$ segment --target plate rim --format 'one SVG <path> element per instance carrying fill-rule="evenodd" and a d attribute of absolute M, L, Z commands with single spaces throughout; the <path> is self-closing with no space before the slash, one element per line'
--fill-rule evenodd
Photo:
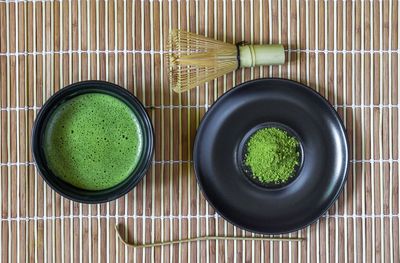
<path fill-rule="evenodd" d="M 313 224 L 319 220 L 321 216 L 325 214 L 332 206 L 342 192 L 346 183 L 348 178 L 350 158 L 349 140 L 346 127 L 338 112 L 334 108 L 332 104 L 323 96 L 318 92 L 310 87 L 297 81 L 284 78 L 258 78 L 241 83 L 235 86 L 221 95 L 217 99 L 204 114 L 196 131 L 196 133 L 192 151 L 193 155 L 193 163 L 197 184 L 208 203 L 215 211 L 220 216 L 229 223 L 246 231 L 259 234 L 274 234 L 272 235 L 293 233 Z M 341 180 L 340 185 L 334 196 L 327 206 L 323 209 L 320 212 L 314 219 L 307 223 L 298 226 L 291 230 L 267 232 L 257 230 L 235 223 L 217 209 L 211 201 L 205 190 L 201 182 L 198 170 L 198 165 L 197 161 L 198 157 L 199 134 L 204 130 L 204 124 L 214 109 L 221 103 L 222 99 L 226 97 L 234 91 L 257 82 L 266 82 L 264 81 L 271 82 L 287 82 L 304 88 L 315 95 L 320 98 L 323 103 L 328 106 L 330 111 L 338 121 L 340 127 L 344 138 L 345 154 L 345 161 L 344 174 Z"/>

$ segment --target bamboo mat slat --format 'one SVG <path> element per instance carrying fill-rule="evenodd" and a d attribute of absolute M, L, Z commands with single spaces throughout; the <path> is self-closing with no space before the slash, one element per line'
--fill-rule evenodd
<path fill-rule="evenodd" d="M 0 262 L 217 262 L 399 262 L 399 214 L 400 208 L 399 179 L 400 146 L 399 39 L 400 6 L 398 1 L 209 0 L 199 1 L 156 0 L 128 1 L 52 0 L 34 1 L 0 0 Z M 240 241 L 210 241 L 148 249 L 129 249 L 117 240 L 114 227 L 117 222 L 128 225 L 126 237 L 141 243 L 208 235 L 255 235 L 237 228 L 223 220 L 204 199 L 196 183 L 192 162 L 192 146 L 196 130 L 202 117 L 213 102 L 228 89 L 242 82 L 259 77 L 282 77 L 299 81 L 318 91 L 334 105 L 345 123 L 349 135 L 351 159 L 348 181 L 343 192 L 330 210 L 315 223 L 305 229 L 286 235 L 306 237 L 306 241 L 299 243 Z M 52 191 L 44 182 L 34 166 L 30 148 L 32 126 L 39 109 L 52 94 L 67 84 L 86 79 L 100 79 L 117 83 L 132 92 L 144 103 L 153 122 L 157 141 L 153 165 L 141 183 L 124 197 L 106 204 L 88 205 L 71 202 Z M 260 67 L 236 71 L 179 96 L 169 90 L 165 52 L 168 33 L 172 28 L 180 28 L 233 43 L 244 40 L 256 43 L 284 43 L 288 64 L 277 67 Z"/>

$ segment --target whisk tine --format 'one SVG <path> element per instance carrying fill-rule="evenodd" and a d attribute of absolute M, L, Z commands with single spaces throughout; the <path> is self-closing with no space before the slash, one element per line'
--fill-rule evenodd
<path fill-rule="evenodd" d="M 183 51 L 189 50 L 193 51 L 197 49 L 200 51 L 204 51 L 217 48 L 226 47 L 228 48 L 232 46 L 235 48 L 233 44 L 223 42 L 216 40 L 203 36 L 188 32 L 179 30 L 173 30 L 170 35 L 171 44 L 175 44 Z"/>
<path fill-rule="evenodd" d="M 178 30 L 174 30 L 170 33 L 168 46 L 169 50 L 169 58 L 170 82 L 174 91 L 178 92 L 182 92 L 202 84 L 234 70 L 238 67 L 237 54 L 237 49 L 234 44 L 226 43 L 185 31 Z"/>

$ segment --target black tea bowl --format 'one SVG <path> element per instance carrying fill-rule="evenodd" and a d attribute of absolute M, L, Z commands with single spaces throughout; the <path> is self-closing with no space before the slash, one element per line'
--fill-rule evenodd
<path fill-rule="evenodd" d="M 134 188 L 145 175 L 150 166 L 154 150 L 154 133 L 151 121 L 144 107 L 136 97 L 123 88 L 115 84 L 103 81 L 84 81 L 69 85 L 57 92 L 47 100 L 39 112 L 35 121 L 32 132 L 32 151 L 36 166 L 41 175 L 48 185 L 58 193 L 65 197 L 74 201 L 85 203 L 101 203 L 110 201 L 119 198 Z M 143 149 L 137 165 L 130 175 L 122 182 L 110 188 L 98 191 L 82 189 L 72 185 L 62 180 L 49 169 L 46 161 L 43 144 L 45 131 L 47 124 L 55 109 L 70 99 L 86 93 L 98 93 L 110 95 L 124 102 L 133 112 L 137 118 L 142 132 L 142 140 Z"/>

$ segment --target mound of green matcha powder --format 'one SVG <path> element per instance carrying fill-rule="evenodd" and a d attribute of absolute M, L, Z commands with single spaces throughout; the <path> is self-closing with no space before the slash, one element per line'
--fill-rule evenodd
<path fill-rule="evenodd" d="M 287 182 L 294 174 L 294 169 L 299 163 L 299 142 L 293 137 L 286 132 L 277 128 L 262 128 L 252 135 L 247 143 L 247 152 L 245 155 L 245 165 L 250 168 L 254 178 L 263 183 L 273 183 L 278 184 Z"/>

